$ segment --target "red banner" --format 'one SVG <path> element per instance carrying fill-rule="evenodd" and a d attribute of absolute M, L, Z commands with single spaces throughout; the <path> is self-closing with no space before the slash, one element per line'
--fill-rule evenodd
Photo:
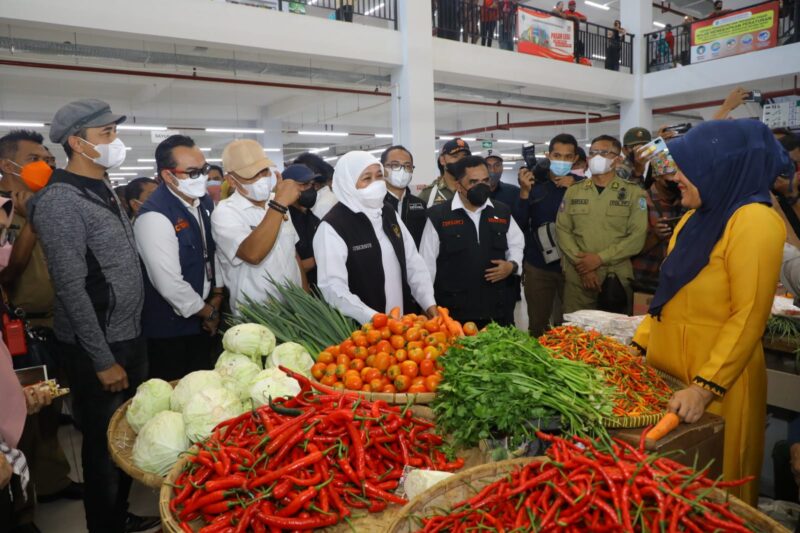
<path fill-rule="evenodd" d="M 517 13 L 518 52 L 570 62 L 574 62 L 574 25 L 573 21 L 539 11 L 519 7 Z"/>

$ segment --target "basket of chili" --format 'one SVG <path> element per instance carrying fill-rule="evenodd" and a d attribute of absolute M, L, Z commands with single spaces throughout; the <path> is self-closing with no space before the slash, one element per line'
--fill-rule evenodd
<path fill-rule="evenodd" d="M 162 484 L 165 478 L 159 475 L 142 470 L 133 463 L 132 454 L 133 448 L 137 435 L 126 420 L 126 413 L 133 399 L 129 399 L 116 410 L 111 419 L 107 431 L 107 439 L 109 452 L 115 464 L 129 476 L 148 487 L 158 489 Z M 177 382 L 175 381 L 170 383 L 174 388 Z"/>
<path fill-rule="evenodd" d="M 643 438 L 638 448 L 617 440 L 607 451 L 595 448 L 595 442 L 577 438 L 570 440 L 543 434 L 539 437 L 552 443 L 545 457 L 522 458 L 478 466 L 454 475 L 438 483 L 409 502 L 386 531 L 392 533 L 464 530 L 516 531 L 560 528 L 577 531 L 602 530 L 625 531 L 715 531 L 790 533 L 772 519 L 722 490 L 727 486 L 735 486 L 742 481 L 719 482 L 709 479 L 703 470 L 699 472 L 664 457 L 645 454 Z"/>

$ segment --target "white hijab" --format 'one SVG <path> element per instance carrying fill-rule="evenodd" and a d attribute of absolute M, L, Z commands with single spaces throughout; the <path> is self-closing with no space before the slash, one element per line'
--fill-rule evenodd
<path fill-rule="evenodd" d="M 373 155 L 363 151 L 351 151 L 342 156 L 336 164 L 333 177 L 333 192 L 338 200 L 355 213 L 362 212 L 371 218 L 380 218 L 383 207 L 375 209 L 364 206 L 360 200 L 357 191 L 356 184 L 361 174 L 370 166 L 376 164 L 381 165 L 380 161 Z"/>

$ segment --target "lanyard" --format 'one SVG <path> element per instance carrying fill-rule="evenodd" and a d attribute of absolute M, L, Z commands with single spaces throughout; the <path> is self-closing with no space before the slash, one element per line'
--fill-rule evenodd
<path fill-rule="evenodd" d="M 202 214 L 202 206 L 199 202 L 196 208 L 197 212 L 197 217 L 199 226 L 202 245 L 204 262 L 206 274 L 206 278 L 209 282 L 214 280 L 214 270 L 213 265 L 209 256 L 206 242 L 204 218 Z"/>

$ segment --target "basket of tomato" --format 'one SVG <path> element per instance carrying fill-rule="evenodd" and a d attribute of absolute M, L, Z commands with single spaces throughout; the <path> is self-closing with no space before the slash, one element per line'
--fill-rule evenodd
<path fill-rule="evenodd" d="M 439 308 L 439 315 L 431 319 L 423 315 L 409 314 L 402 316 L 396 311 L 389 314 L 376 314 L 371 322 L 367 323 L 338 345 L 328 347 L 317 355 L 316 362 L 311 370 L 312 376 L 323 385 L 334 390 L 351 390 L 365 395 L 372 401 L 383 400 L 389 403 L 428 403 L 432 401 L 442 377 L 442 366 L 440 361 L 454 341 L 461 336 L 478 334 L 474 323 L 461 324 L 451 318 L 446 308 Z"/>

